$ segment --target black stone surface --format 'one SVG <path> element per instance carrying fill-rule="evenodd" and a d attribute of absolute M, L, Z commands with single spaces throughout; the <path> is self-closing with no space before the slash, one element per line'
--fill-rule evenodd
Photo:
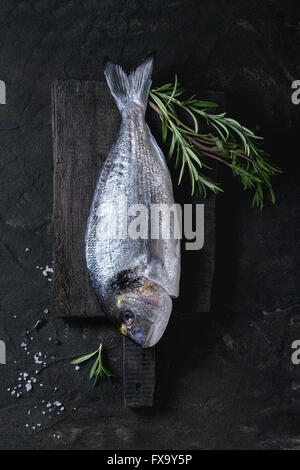
<path fill-rule="evenodd" d="M 7 105 L 0 105 L 0 198 L 1 295 L 0 304 L 0 337 L 7 345 L 7 365 L 0 365 L 0 449 L 192 449 L 299 448 L 299 421 L 300 367 L 291 363 L 291 343 L 300 337 L 299 308 L 299 159 L 298 142 L 299 108 L 291 103 L 291 82 L 300 78 L 299 45 L 299 3 L 292 1 L 138 1 L 2 1 L 0 8 L 0 78 L 7 84 Z M 50 227 L 52 207 L 52 158 L 50 84 L 53 79 L 103 79 L 102 58 L 107 55 L 129 67 L 133 66 L 152 49 L 158 50 L 153 81 L 159 84 L 171 79 L 177 71 L 183 84 L 194 91 L 201 89 L 216 89 L 226 92 L 227 111 L 266 137 L 265 147 L 285 172 L 276 181 L 277 205 L 267 205 L 262 213 L 250 208 L 249 197 L 225 171 L 225 194 L 217 199 L 217 261 L 212 313 L 180 317 L 181 301 L 157 350 L 158 364 L 156 404 L 152 411 L 123 409 L 121 370 L 121 338 L 108 323 L 56 320 L 52 307 L 51 283 L 36 266 L 52 265 L 52 241 Z M 77 372 L 69 363 L 70 358 L 92 349 L 104 337 L 107 366 L 119 377 L 94 389 L 87 379 L 88 369 L 85 365 Z M 17 381 L 21 372 L 37 378 L 31 391 L 26 392 L 23 381 Z M 45 364 L 35 364 L 34 355 L 40 352 Z M 35 329 L 36 321 L 46 320 Z"/>

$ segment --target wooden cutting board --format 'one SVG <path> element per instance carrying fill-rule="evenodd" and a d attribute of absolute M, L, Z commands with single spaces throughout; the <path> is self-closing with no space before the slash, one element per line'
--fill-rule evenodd
<path fill-rule="evenodd" d="M 102 312 L 90 284 L 85 259 L 85 231 L 91 203 L 100 167 L 117 136 L 121 117 L 105 82 L 69 80 L 54 82 L 52 88 L 52 115 L 53 137 L 54 176 L 53 226 L 54 242 L 54 275 L 53 290 L 56 313 L 58 317 L 82 317 L 87 318 L 104 316 Z M 185 252 L 182 261 L 182 269 L 184 273 L 181 289 L 181 298 L 193 299 L 193 303 L 184 303 L 189 306 L 187 313 L 208 311 L 210 307 L 210 299 L 214 268 L 215 238 L 215 197 L 210 197 L 205 203 L 205 242 L 203 250 Z M 155 372 L 154 348 L 143 350 L 124 337 L 124 397 L 126 406 L 151 406 L 153 399 Z M 160 130 L 160 120 L 152 110 L 147 113 L 147 120 L 152 131 L 159 142 Z M 189 190 L 176 191 L 176 202 L 183 203 L 191 202 Z M 210 99 L 223 104 L 223 93 L 205 93 L 204 99 Z M 201 202 L 198 196 L 194 196 L 192 202 Z"/>

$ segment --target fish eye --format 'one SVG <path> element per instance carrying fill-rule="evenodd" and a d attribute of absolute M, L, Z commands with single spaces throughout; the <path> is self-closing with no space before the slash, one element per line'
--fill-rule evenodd
<path fill-rule="evenodd" d="M 132 311 L 128 310 L 127 310 L 123 312 L 122 312 L 120 316 L 120 320 L 124 322 L 126 326 L 129 326 L 133 324 L 135 317 Z"/>

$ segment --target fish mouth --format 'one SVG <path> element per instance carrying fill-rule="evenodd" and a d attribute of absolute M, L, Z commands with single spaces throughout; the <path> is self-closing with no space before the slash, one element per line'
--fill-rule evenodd
<path fill-rule="evenodd" d="M 163 335 L 168 324 L 172 309 L 172 299 L 168 292 L 159 285 L 152 282 L 148 284 L 144 283 L 142 288 L 136 293 L 132 293 L 126 294 L 126 304 L 128 309 L 136 310 L 135 317 L 135 321 L 129 326 L 123 322 L 119 323 L 119 318 L 115 318 L 121 333 L 143 348 L 147 348 L 152 347 L 157 344 Z"/>
<path fill-rule="evenodd" d="M 169 296 L 169 300 L 167 308 L 165 312 L 161 317 L 159 321 L 152 324 L 148 334 L 144 343 L 142 346 L 143 348 L 147 348 L 155 346 L 159 341 L 163 335 L 168 324 L 172 309 L 172 301 L 170 297 Z"/>

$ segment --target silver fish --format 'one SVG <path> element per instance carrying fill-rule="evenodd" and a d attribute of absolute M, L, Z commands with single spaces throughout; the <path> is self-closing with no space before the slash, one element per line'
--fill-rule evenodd
<path fill-rule="evenodd" d="M 124 221 L 128 223 L 128 207 L 137 204 L 142 205 L 150 211 L 153 204 L 163 204 L 168 208 L 173 207 L 174 201 L 171 177 L 163 154 L 145 121 L 145 115 L 151 83 L 153 56 L 146 59 L 139 67 L 127 75 L 121 67 L 108 60 L 103 67 L 107 83 L 121 114 L 121 123 L 118 137 L 101 168 L 92 203 L 86 233 L 86 260 L 91 281 L 103 310 L 117 325 L 120 331 L 144 348 L 154 346 L 162 336 L 168 323 L 172 308 L 172 298 L 179 295 L 180 262 L 180 237 L 175 237 L 174 224 L 179 222 L 177 212 L 173 212 L 173 225 L 170 229 L 170 237 L 152 236 L 153 221 L 149 216 L 145 236 L 137 237 L 123 236 Z M 103 207 L 117 207 L 118 215 L 118 237 L 102 236 L 99 227 L 103 221 Z M 163 217 L 159 219 L 159 229 L 164 229 L 163 225 L 171 222 Z"/>

